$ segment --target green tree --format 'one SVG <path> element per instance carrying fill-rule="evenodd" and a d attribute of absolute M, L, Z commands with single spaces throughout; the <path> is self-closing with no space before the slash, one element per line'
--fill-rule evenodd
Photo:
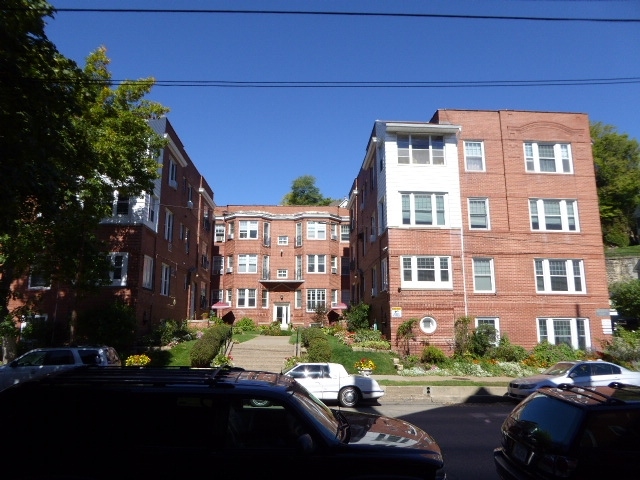
<path fill-rule="evenodd" d="M 318 188 L 315 184 L 316 180 L 314 176 L 306 175 L 297 178 L 292 183 L 291 191 L 284 196 L 282 200 L 282 205 L 310 205 L 325 206 L 330 204 L 335 200 L 323 196 Z"/>
<path fill-rule="evenodd" d="M 640 146 L 636 140 L 630 138 L 625 134 L 618 134 L 614 126 L 598 123 L 591 124 L 590 130 L 593 143 L 593 154 L 596 167 L 596 180 L 600 209 L 600 217 L 605 245 L 620 246 L 627 246 L 631 244 L 638 244 L 636 210 L 640 203 Z"/>
<path fill-rule="evenodd" d="M 640 319 L 640 280 L 638 279 L 627 281 L 614 283 L 609 286 L 610 296 L 612 307 L 616 309 L 619 315 L 625 318 L 636 319 Z"/>
<path fill-rule="evenodd" d="M 84 70 L 60 54 L 44 33 L 44 18 L 53 16 L 53 8 L 43 0 L 7 0 L 0 9 L 0 70 L 3 80 L 0 84 L 0 113 L 2 124 L 7 126 L 0 138 L 0 146 L 3 157 L 0 180 L 0 315 L 8 314 L 7 307 L 12 282 L 28 273 L 30 268 L 53 282 L 70 286 L 74 296 L 91 291 L 107 280 L 110 266 L 105 254 L 106 250 L 96 235 L 100 219 L 110 215 L 115 195 L 136 196 L 152 189 L 158 171 L 157 156 L 166 141 L 148 125 L 148 120 L 165 115 L 169 109 L 144 99 L 155 82 L 151 78 L 112 86 L 105 48 L 99 48 L 88 56 Z M 73 341 L 75 319 L 72 315 L 70 336 Z"/>

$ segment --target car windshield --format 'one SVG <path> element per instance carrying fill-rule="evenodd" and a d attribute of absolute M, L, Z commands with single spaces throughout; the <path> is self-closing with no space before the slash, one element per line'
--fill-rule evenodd
<path fill-rule="evenodd" d="M 339 420 L 334 415 L 333 411 L 320 400 L 310 393 L 302 387 L 293 391 L 293 399 L 300 404 L 301 408 L 324 430 L 327 437 L 337 438 L 343 439 L 345 429 L 341 427 Z"/>
<path fill-rule="evenodd" d="M 560 362 L 546 369 L 542 374 L 549 375 L 562 375 L 568 372 L 575 364 L 568 362 Z"/>

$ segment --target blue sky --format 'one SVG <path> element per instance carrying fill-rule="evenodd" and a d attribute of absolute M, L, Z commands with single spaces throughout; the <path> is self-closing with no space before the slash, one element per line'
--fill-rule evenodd
<path fill-rule="evenodd" d="M 260 87 L 216 86 L 155 86 L 148 98 L 170 107 L 169 117 L 191 159 L 213 188 L 216 205 L 279 204 L 297 177 L 311 174 L 324 197 L 345 198 L 362 162 L 368 138 L 375 120 L 428 121 L 437 109 L 499 109 L 578 112 L 587 113 L 591 121 L 614 125 L 618 131 L 640 140 L 640 1 L 578 0 L 389 1 L 373 0 L 330 1 L 80 0 L 48 0 L 56 8 L 236 10 L 384 13 L 448 15 L 457 17 L 201 13 L 152 13 L 58 12 L 45 31 L 61 53 L 83 65 L 87 54 L 104 44 L 114 80 L 153 77 L 158 81 L 259 82 Z M 598 22 L 479 19 L 468 16 L 494 16 L 628 20 Z M 495 82 L 526 82 L 569 81 L 575 85 L 506 86 Z M 265 86 L 265 82 L 314 82 L 332 86 Z M 431 82 L 437 86 L 415 87 L 411 82 Z M 339 82 L 354 82 L 359 87 L 334 86 Z M 624 84 L 609 79 L 631 79 Z M 396 82 L 394 87 L 380 82 Z"/>

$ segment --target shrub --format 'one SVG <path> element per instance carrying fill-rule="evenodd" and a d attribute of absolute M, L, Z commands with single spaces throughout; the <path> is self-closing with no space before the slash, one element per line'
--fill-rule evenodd
<path fill-rule="evenodd" d="M 132 355 L 126 358 L 125 362 L 125 366 L 144 366 L 148 365 L 151 361 L 150 357 L 144 354 L 139 354 L 135 355 Z"/>
<path fill-rule="evenodd" d="M 409 345 L 410 340 L 415 338 L 415 334 L 413 331 L 414 327 L 418 324 L 418 318 L 413 318 L 404 322 L 399 325 L 396 334 L 396 346 L 400 347 L 403 354 L 408 355 L 410 350 Z"/>
<path fill-rule="evenodd" d="M 364 348 L 380 350 L 391 350 L 391 345 L 389 341 L 383 340 L 373 340 L 367 341 L 357 343 L 357 346 Z"/>
<path fill-rule="evenodd" d="M 530 355 L 526 360 L 525 363 L 533 366 L 548 367 L 560 361 L 569 360 L 579 360 L 585 358 L 585 353 L 580 350 L 575 350 L 570 346 L 564 343 L 558 344 L 551 344 L 545 341 L 535 346 Z"/>
<path fill-rule="evenodd" d="M 474 318 L 468 316 L 464 316 L 457 319 L 454 323 L 454 357 L 463 357 L 470 352 L 471 332 L 470 325 Z"/>
<path fill-rule="evenodd" d="M 202 368 L 209 367 L 218 353 L 222 348 L 231 339 L 231 326 L 226 325 L 216 325 L 204 330 L 202 337 L 195 342 L 190 354 L 191 366 Z"/>
<path fill-rule="evenodd" d="M 428 364 L 442 364 L 446 363 L 449 359 L 441 350 L 434 346 L 426 346 L 423 350 L 420 358 L 421 362 Z"/>
<path fill-rule="evenodd" d="M 233 324 L 233 329 L 234 333 L 241 334 L 247 332 L 253 332 L 258 330 L 257 326 L 253 320 L 248 317 L 244 317 Z"/>
<path fill-rule="evenodd" d="M 383 340 L 382 333 L 380 330 L 376 330 L 370 328 L 357 330 L 356 329 L 354 337 L 354 342 L 359 343 L 370 341 L 378 341 Z"/>
<path fill-rule="evenodd" d="M 496 360 L 504 362 L 521 362 L 527 358 L 528 353 L 524 347 L 510 343 L 507 335 L 503 335 L 498 342 L 498 346 L 492 349 L 488 353 L 489 357 Z"/>
<path fill-rule="evenodd" d="M 300 331 L 300 340 L 302 344 L 305 348 L 309 348 L 309 347 L 313 340 L 319 338 L 326 339 L 326 336 L 322 329 L 311 327 L 305 328 Z"/>
<path fill-rule="evenodd" d="M 496 342 L 497 335 L 497 331 L 494 326 L 487 324 L 480 324 L 475 331 L 472 332 L 469 342 L 469 350 L 471 354 L 477 357 L 484 357 L 490 349 L 493 348 Z"/>
<path fill-rule="evenodd" d="M 620 329 L 615 332 L 612 339 L 603 344 L 604 350 L 603 358 L 614 362 L 629 365 L 640 360 L 640 330 L 636 331 L 631 331 Z"/>
<path fill-rule="evenodd" d="M 130 351 L 135 341 L 137 323 L 133 307 L 130 306 L 119 300 L 117 300 L 112 303 L 87 313 L 78 318 L 77 338 L 79 342 L 108 345 L 113 346 L 118 352 Z"/>
<path fill-rule="evenodd" d="M 312 341 L 307 349 L 308 361 L 311 362 L 327 362 L 331 360 L 332 350 L 330 344 L 327 338 L 323 337 L 324 338 L 317 338 Z"/>
<path fill-rule="evenodd" d="M 361 302 L 357 305 L 352 305 L 343 313 L 343 317 L 346 318 L 347 324 L 347 329 L 350 331 L 356 331 L 369 328 L 369 315 L 370 305 Z"/>
<path fill-rule="evenodd" d="M 291 335 L 292 332 L 290 327 L 286 330 L 281 329 L 281 323 L 277 321 L 273 321 L 270 325 L 266 326 L 260 326 L 260 334 L 267 336 L 280 336 Z"/>

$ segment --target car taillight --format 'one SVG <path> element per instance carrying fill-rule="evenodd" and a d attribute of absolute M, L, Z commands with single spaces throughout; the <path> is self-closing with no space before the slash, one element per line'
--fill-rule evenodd
<path fill-rule="evenodd" d="M 538 468 L 543 471 L 558 477 L 569 477 L 574 472 L 577 467 L 578 463 L 576 459 L 560 455 L 544 454 L 537 463 Z"/>

